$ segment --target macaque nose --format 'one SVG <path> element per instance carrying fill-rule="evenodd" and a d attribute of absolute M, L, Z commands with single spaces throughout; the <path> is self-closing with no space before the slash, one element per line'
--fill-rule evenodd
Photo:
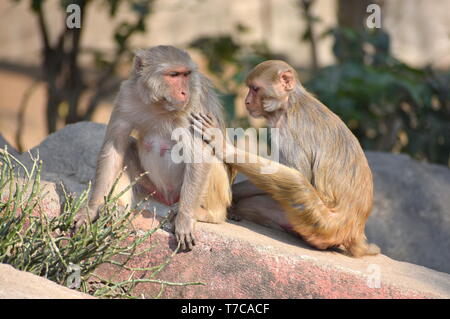
<path fill-rule="evenodd" d="M 180 91 L 178 95 L 178 99 L 183 102 L 187 101 L 189 96 L 188 95 L 187 91 L 186 91 L 182 90 L 184 91 Z"/>

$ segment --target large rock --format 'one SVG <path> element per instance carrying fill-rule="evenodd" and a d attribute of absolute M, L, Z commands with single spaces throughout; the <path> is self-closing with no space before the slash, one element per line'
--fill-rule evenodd
<path fill-rule="evenodd" d="M 27 272 L 16 270 L 12 266 L 4 264 L 0 264 L 0 299 L 80 299 L 93 298 L 92 296 L 61 286 L 49 280 L 32 274 Z"/>
<path fill-rule="evenodd" d="M 159 273 L 157 278 L 167 281 L 182 283 L 191 282 L 203 282 L 204 286 L 166 286 L 162 298 L 332 298 L 450 298 L 450 275 L 412 264 L 396 261 L 386 256 L 381 255 L 356 259 L 337 252 L 315 250 L 289 234 L 243 221 L 238 223 L 213 224 L 199 223 L 197 227 L 198 242 L 192 251 L 185 253 L 178 253 L 167 267 Z M 159 230 L 138 249 L 142 250 L 154 246 L 151 252 L 133 259 L 129 265 L 137 268 L 155 266 L 165 261 L 176 246 L 174 234 Z M 127 279 L 132 273 L 128 270 L 120 270 L 109 264 L 98 269 L 100 275 L 118 281 Z M 148 298 L 156 296 L 162 287 L 158 284 L 139 284 L 134 294 Z M 145 214 L 134 221 L 136 227 L 143 230 L 152 229 L 152 215 Z M 141 272 L 134 274 L 141 279 L 149 276 Z"/>
<path fill-rule="evenodd" d="M 106 129 L 106 125 L 89 122 L 82 122 L 75 124 L 66 126 L 65 128 L 50 135 L 39 145 L 30 150 L 35 157 L 38 153 L 43 162 L 42 179 L 57 183 L 63 181 L 67 190 L 78 194 L 85 189 L 89 181 L 93 179 L 95 172 L 96 158 L 103 141 Z M 30 157 L 27 153 L 23 153 L 19 158 L 29 166 L 31 162 Z"/>
<path fill-rule="evenodd" d="M 57 191 L 55 183 L 42 180 L 40 182 L 40 188 L 41 192 L 39 196 L 34 198 L 39 198 L 39 205 L 35 206 L 33 213 L 36 217 L 41 210 L 49 216 L 57 216 L 60 214 L 62 205 L 61 204 L 60 196 Z M 0 195 L 0 200 L 4 202 L 9 198 L 10 190 L 7 186 Z M 27 190 L 23 195 L 24 200 L 29 197 L 32 191 L 32 186 L 30 182 L 27 188 Z M 21 189 L 24 189 L 26 180 L 20 178 L 17 184 L 19 184 Z M 15 184 L 12 187 L 12 193 L 15 194 Z M 33 202 L 28 205 L 32 206 Z"/>
<path fill-rule="evenodd" d="M 19 154 L 19 152 L 12 147 L 4 137 L 0 134 L 0 149 L 5 149 L 5 145 L 6 146 L 9 153 L 14 156 L 18 156 Z"/>
<path fill-rule="evenodd" d="M 374 209 L 366 228 L 369 240 L 381 246 L 383 253 L 393 258 L 411 262 L 443 271 L 450 272 L 450 250 L 450 170 L 446 167 L 416 162 L 403 155 L 396 155 L 373 152 L 366 152 L 374 174 L 375 186 L 375 202 Z M 348 280 L 349 284 L 343 284 L 339 276 L 339 269 L 345 269 L 345 273 L 363 273 L 372 257 L 356 260 L 344 256 L 334 257 L 336 253 L 318 252 L 303 246 L 301 241 L 291 238 L 287 235 L 255 226 L 249 222 L 237 225 L 204 225 L 198 226 L 207 242 L 197 250 L 211 249 L 215 252 L 206 263 L 220 265 L 220 260 L 227 259 L 227 267 L 222 273 L 233 272 L 248 266 L 250 273 L 255 266 L 255 273 L 262 272 L 266 268 L 273 272 L 278 271 L 287 265 L 294 271 L 293 279 L 281 278 L 282 281 L 292 280 L 292 290 L 298 280 L 303 291 L 310 291 L 309 295 L 318 296 L 314 289 L 324 288 L 323 297 L 332 292 L 324 287 L 337 282 L 347 287 L 357 283 L 363 285 L 363 278 Z M 94 177 L 96 157 L 105 133 L 105 125 L 84 122 L 71 125 L 53 134 L 37 147 L 32 150 L 34 154 L 38 148 L 44 163 L 43 179 L 57 183 L 61 180 L 65 183 L 69 191 L 79 193 L 85 188 L 88 181 Z M 437 275 L 433 272 L 393 261 L 381 255 L 374 263 L 381 266 L 383 273 L 389 273 L 389 269 L 394 269 L 391 276 L 394 282 L 413 280 L 415 285 L 429 281 L 434 288 L 421 295 L 419 289 L 414 290 L 419 296 L 443 296 L 447 294 L 448 282 L 444 274 Z M 193 273 L 200 275 L 203 268 L 203 255 L 199 255 L 195 252 L 183 255 L 186 261 L 180 260 L 180 266 L 188 269 L 175 268 L 175 272 L 190 273 L 189 262 L 200 264 Z M 299 277 L 304 271 L 310 276 L 328 277 L 326 269 L 332 269 L 336 274 L 327 279 L 313 289 L 311 280 L 305 281 Z M 272 247 L 278 242 L 284 243 L 289 238 L 289 255 L 282 249 L 280 254 L 265 254 L 265 245 Z M 276 239 L 256 245 L 257 232 L 268 232 L 264 236 Z M 244 232 L 248 233 L 246 241 L 233 242 L 232 251 L 226 246 L 234 237 L 238 237 Z M 273 291 L 266 296 L 289 296 L 289 292 Z M 314 260 L 310 268 L 302 268 L 305 260 Z M 19 158 L 29 163 L 28 154 L 21 154 Z M 292 292 L 291 296 L 308 296 L 303 292 Z M 251 254 L 254 256 L 244 265 L 241 261 Z M 269 260 L 283 260 L 278 264 L 269 263 Z M 363 296 L 366 292 L 360 290 L 355 296 Z M 388 296 L 388 293 L 376 294 L 370 296 Z M 245 296 L 242 291 L 231 296 Z M 228 232 L 229 236 L 225 238 L 219 234 Z M 345 288 L 339 296 L 345 297 Z M 404 271 L 411 275 L 400 275 Z M 334 289 L 338 289 L 339 285 L 333 285 Z M 248 296 L 253 296 L 247 288 Z M 237 231 L 229 232 L 230 227 Z M 211 278 L 210 282 L 219 278 Z M 439 286 L 438 291 L 432 290 Z M 208 242 L 215 242 L 208 246 Z M 168 242 L 169 238 L 162 240 Z M 192 279 L 186 274 L 187 279 Z"/>
<path fill-rule="evenodd" d="M 426 266 L 438 270 L 450 273 L 450 169 L 444 166 L 421 163 L 411 159 L 407 156 L 375 152 L 366 152 L 374 176 L 375 190 L 374 208 L 366 226 L 366 231 L 368 238 L 380 246 L 383 253 L 393 258 Z"/>

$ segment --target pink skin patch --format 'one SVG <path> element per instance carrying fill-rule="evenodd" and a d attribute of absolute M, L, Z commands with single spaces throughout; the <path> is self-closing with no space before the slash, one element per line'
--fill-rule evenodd
<path fill-rule="evenodd" d="M 153 142 L 151 141 L 148 141 L 144 142 L 144 148 L 147 152 L 151 152 L 153 148 Z"/>
<path fill-rule="evenodd" d="M 163 143 L 161 143 L 160 148 L 160 155 L 161 157 L 164 156 L 167 151 L 171 149 L 169 148 L 171 148 L 169 144 Z"/>
<path fill-rule="evenodd" d="M 162 203 L 168 206 L 171 206 L 176 203 L 179 202 L 180 197 L 179 193 L 174 199 L 169 199 L 167 198 L 153 186 L 151 186 L 139 184 L 138 187 L 138 192 L 142 193 L 143 194 L 150 194 L 152 197 L 154 199 L 161 203 Z M 170 186 L 169 188 L 169 192 L 172 193 L 174 188 Z"/>
<path fill-rule="evenodd" d="M 165 143 L 161 143 L 159 153 L 160 157 L 163 157 L 166 153 L 168 151 L 172 148 L 171 147 L 169 144 Z M 143 145 L 145 150 L 148 152 L 150 152 L 153 150 L 154 146 L 154 142 L 152 141 L 145 141 Z"/>

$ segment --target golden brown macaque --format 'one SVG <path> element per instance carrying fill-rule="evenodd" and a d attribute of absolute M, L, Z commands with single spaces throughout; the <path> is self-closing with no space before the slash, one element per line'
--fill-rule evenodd
<path fill-rule="evenodd" d="M 177 141 L 172 140 L 172 132 L 176 129 L 189 127 L 189 112 L 209 112 L 222 127 L 222 108 L 209 80 L 197 71 L 197 67 L 186 52 L 171 46 L 158 46 L 136 52 L 133 69 L 129 79 L 122 83 L 115 104 L 97 162 L 96 176 L 92 194 L 87 209 L 78 217 L 76 228 L 80 227 L 89 216 L 94 221 L 98 216 L 99 210 L 119 173 L 124 166 L 128 167 L 115 188 L 117 194 L 121 191 L 143 172 L 147 171 L 148 175 L 139 180 L 138 185 L 120 197 L 120 205 L 127 206 L 142 198 L 152 194 L 153 198 L 169 206 L 178 204 L 178 210 L 174 223 L 176 237 L 183 249 L 195 246 L 194 229 L 195 220 L 214 223 L 219 223 L 225 221 L 227 208 L 231 203 L 231 192 L 228 173 L 223 163 L 190 163 L 174 161 L 171 152 Z M 184 152 L 193 152 L 196 146 L 203 147 L 201 139 L 195 138 L 187 128 L 189 142 L 184 147 Z M 137 140 L 129 136 L 132 130 L 137 133 Z"/>
<path fill-rule="evenodd" d="M 278 129 L 279 138 L 274 140 L 278 143 L 280 162 L 275 162 L 244 151 L 223 140 L 222 132 L 210 129 L 218 126 L 211 116 L 195 114 L 191 118 L 195 130 L 203 135 L 203 139 L 213 147 L 218 158 L 224 160 L 249 178 L 249 180 L 233 185 L 233 213 L 261 224 L 280 227 L 298 234 L 314 247 L 324 249 L 335 247 L 344 248 L 348 254 L 356 257 L 380 253 L 376 245 L 367 243 L 364 231 L 366 221 L 371 211 L 373 198 L 373 186 L 372 175 L 367 160 L 357 139 L 338 117 L 303 88 L 299 82 L 296 71 L 285 62 L 271 60 L 259 64 L 251 71 L 246 80 L 249 90 L 245 103 L 250 114 L 255 117 L 264 116 L 271 127 Z M 272 167 L 272 173 L 262 173 L 264 167 Z M 240 157 L 245 158 L 243 162 L 235 161 Z"/>

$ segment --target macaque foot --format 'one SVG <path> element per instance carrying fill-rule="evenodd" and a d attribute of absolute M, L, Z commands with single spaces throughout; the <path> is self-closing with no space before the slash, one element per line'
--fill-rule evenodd
<path fill-rule="evenodd" d="M 238 214 L 235 213 L 234 209 L 235 203 L 233 203 L 232 206 L 229 207 L 227 211 L 227 217 L 229 220 L 236 221 L 242 221 L 243 217 Z"/>
<path fill-rule="evenodd" d="M 196 243 L 196 238 L 194 232 L 194 226 L 195 220 L 188 215 L 179 212 L 175 218 L 175 235 L 176 239 L 180 246 L 181 250 L 192 250 Z"/>
<path fill-rule="evenodd" d="M 243 218 L 240 216 L 236 214 L 232 213 L 228 213 L 228 216 L 227 216 L 229 220 L 238 221 L 242 221 Z"/>

